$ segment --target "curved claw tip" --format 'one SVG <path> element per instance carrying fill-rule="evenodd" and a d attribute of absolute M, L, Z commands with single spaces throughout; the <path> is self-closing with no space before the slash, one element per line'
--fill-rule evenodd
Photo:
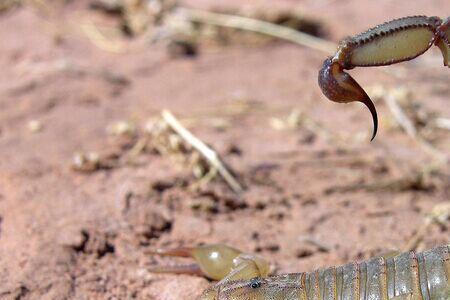
<path fill-rule="evenodd" d="M 377 112 L 374 104 L 369 97 L 367 97 L 360 101 L 361 102 L 369 109 L 369 110 L 372 116 L 373 124 L 373 133 L 370 141 L 373 141 L 377 133 L 378 127 L 378 121 Z"/>

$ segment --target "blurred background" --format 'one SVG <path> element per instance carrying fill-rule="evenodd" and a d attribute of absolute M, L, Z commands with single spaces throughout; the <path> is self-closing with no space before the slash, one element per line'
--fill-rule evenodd
<path fill-rule="evenodd" d="M 413 15 L 450 16 L 449 0 L 225 0 L 0 0 L 0 299 L 195 299 L 209 284 L 206 279 L 192 276 L 157 275 L 149 272 L 150 266 L 171 262 L 148 254 L 151 249 L 214 243 L 224 243 L 270 259 L 278 273 L 299 272 L 364 259 L 392 251 L 421 250 L 449 243 L 450 189 L 449 165 L 450 147 L 450 76 L 437 46 L 413 61 L 389 67 L 355 69 L 350 72 L 370 95 L 378 109 L 381 124 L 377 138 L 369 143 L 372 127 L 369 112 L 360 104 L 339 105 L 324 98 L 317 84 L 317 74 L 324 59 L 333 53 L 339 40 L 394 18 Z"/>

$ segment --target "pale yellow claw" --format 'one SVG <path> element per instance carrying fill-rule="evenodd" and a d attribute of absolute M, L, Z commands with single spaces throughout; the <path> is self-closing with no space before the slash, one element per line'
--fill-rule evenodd
<path fill-rule="evenodd" d="M 214 245 L 206 245 L 195 247 L 184 247 L 172 249 L 161 249 L 149 252 L 153 255 L 184 257 L 192 257 L 196 263 L 188 265 L 162 266 L 156 266 L 150 269 L 151 272 L 160 273 L 179 273 L 201 275 L 214 280 L 224 280 L 249 279 L 258 276 L 267 276 L 269 272 L 269 264 L 263 259 L 254 255 L 244 254 L 239 250 L 222 244 L 216 244 Z"/>

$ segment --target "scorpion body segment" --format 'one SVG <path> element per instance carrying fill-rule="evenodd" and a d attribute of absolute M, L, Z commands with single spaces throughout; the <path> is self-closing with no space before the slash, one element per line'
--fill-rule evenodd
<path fill-rule="evenodd" d="M 357 67 L 384 66 L 393 64 L 413 59 L 427 51 L 433 44 L 437 45 L 442 53 L 445 66 L 450 66 L 450 18 L 444 21 L 437 17 L 413 16 L 394 20 L 381 24 L 353 37 L 346 38 L 340 43 L 335 55 L 326 59 L 320 72 L 318 80 L 320 88 L 326 97 L 332 101 L 342 103 L 358 101 L 364 103 L 369 109 L 373 119 L 374 127 L 372 139 L 376 136 L 378 122 L 375 107 L 369 97 L 355 80 L 344 71 Z"/>

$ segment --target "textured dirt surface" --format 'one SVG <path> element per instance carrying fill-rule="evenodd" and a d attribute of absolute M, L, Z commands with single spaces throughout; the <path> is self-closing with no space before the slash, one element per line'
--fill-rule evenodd
<path fill-rule="evenodd" d="M 317 73 L 325 54 L 283 42 L 274 42 L 252 47 L 236 44 L 220 48 L 202 48 L 197 57 L 171 59 L 162 45 L 147 45 L 139 50 L 113 54 L 95 47 L 79 30 L 67 30 L 76 16 L 98 14 L 88 10 L 85 1 L 62 8 L 57 17 L 49 18 L 33 7 L 22 7 L 0 15 L 0 299 L 195 299 L 209 283 L 205 278 L 183 275 L 154 275 L 147 270 L 150 266 L 171 261 L 148 256 L 148 249 L 205 243 L 225 243 L 268 258 L 276 265 L 279 273 L 309 271 L 316 268 L 364 259 L 391 249 L 403 249 L 435 205 L 450 200 L 449 166 L 441 163 L 436 174 L 426 179 L 416 179 L 414 172 L 430 164 L 432 157 L 399 129 L 391 128 L 392 117 L 383 101 L 377 104 L 382 121 L 378 139 L 368 144 L 371 126 L 367 110 L 358 104 L 338 105 L 325 100 L 316 83 Z M 247 189 L 240 195 L 233 194 L 219 178 L 194 191 L 189 187 L 197 182 L 188 168 L 177 165 L 169 157 L 150 151 L 140 153 L 133 164 L 121 158 L 133 142 L 109 135 L 106 128 L 118 120 L 131 120 L 142 130 L 148 120 L 157 117 L 163 108 L 169 109 L 201 139 L 216 149 Z M 296 8 L 324 23 L 328 39 L 335 41 L 395 17 L 420 14 L 439 15 L 450 13 L 450 2 L 446 0 L 420 1 L 399 0 L 305 1 L 227 1 L 224 8 Z M 442 67 L 440 52 L 434 49 L 421 58 L 384 72 L 385 67 L 351 71 L 364 87 L 383 84 L 386 88 L 402 86 L 412 91 L 414 100 L 443 117 L 449 117 L 449 69 Z M 92 151 L 119 157 L 118 164 L 92 172 L 78 172 L 71 169 L 74 153 Z M 449 223 L 431 226 L 421 246 L 425 248 L 449 242 Z M 295 108 L 325 128 L 317 131 L 311 126 L 278 127 Z M 450 151 L 450 137 L 448 132 L 440 132 L 432 144 L 447 156 Z M 188 0 L 187 5 L 202 8 L 218 7 L 213 0 Z M 347 142 L 332 142 L 327 136 L 344 136 Z M 305 237 L 320 242 L 323 248 L 306 241 Z"/>

